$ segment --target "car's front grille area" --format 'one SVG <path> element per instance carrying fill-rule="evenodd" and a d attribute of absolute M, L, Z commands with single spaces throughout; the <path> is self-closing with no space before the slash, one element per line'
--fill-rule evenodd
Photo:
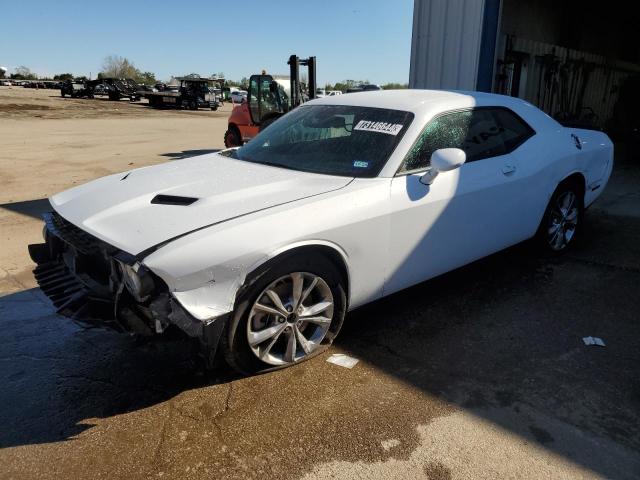
<path fill-rule="evenodd" d="M 136 300 L 125 287 L 118 262 L 127 261 L 125 253 L 75 226 L 54 211 L 43 215 L 48 229 L 45 234 L 45 243 L 29 245 L 29 253 L 37 266 L 34 271 L 34 276 L 42 291 L 51 300 L 59 314 L 69 317 L 85 325 L 104 327 L 146 335 L 153 334 L 153 317 L 146 300 Z M 155 294 L 156 283 L 149 279 L 148 286 Z M 162 299 L 169 301 L 166 293 Z"/>
<path fill-rule="evenodd" d="M 44 213 L 44 219 L 49 230 L 60 239 L 76 248 L 80 252 L 87 255 L 95 254 L 99 252 L 101 241 L 71 223 L 55 212 Z"/>
<path fill-rule="evenodd" d="M 74 314 L 83 307 L 86 302 L 86 296 L 87 290 L 83 283 L 79 281 L 77 277 L 71 273 L 64 263 L 57 261 L 50 261 L 50 262 L 39 264 L 34 271 L 34 275 L 38 284 L 42 290 L 51 300 L 59 313 L 70 316 Z"/>
<path fill-rule="evenodd" d="M 108 327 L 120 332 L 125 331 L 122 325 L 114 316 L 114 300 L 97 296 L 75 275 L 70 271 L 66 265 L 58 260 L 53 260 L 38 264 L 34 271 L 34 275 L 39 286 L 54 304 L 57 313 L 81 322 L 85 326 Z"/>

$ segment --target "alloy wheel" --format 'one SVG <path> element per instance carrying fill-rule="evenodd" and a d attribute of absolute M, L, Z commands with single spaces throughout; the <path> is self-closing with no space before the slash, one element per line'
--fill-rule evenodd
<path fill-rule="evenodd" d="M 268 364 L 276 366 L 298 362 L 311 354 L 319 348 L 327 333 L 333 319 L 334 301 L 331 289 L 321 277 L 307 272 L 295 272 L 279 278 L 267 286 L 257 298 L 252 306 L 247 323 L 247 338 L 250 349 L 258 359 Z"/>
<path fill-rule="evenodd" d="M 547 229 L 547 241 L 550 248 L 555 251 L 561 251 L 567 247 L 576 233 L 579 219 L 579 213 L 578 200 L 576 194 L 572 191 L 567 191 L 559 195 L 550 213 Z"/>

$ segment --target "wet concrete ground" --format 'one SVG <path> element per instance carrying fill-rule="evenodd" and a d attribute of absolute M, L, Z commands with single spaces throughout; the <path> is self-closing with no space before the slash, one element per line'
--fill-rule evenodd
<path fill-rule="evenodd" d="M 336 345 L 323 356 L 287 370 L 250 378 L 238 378 L 224 368 L 206 376 L 193 368 L 186 344 L 138 344 L 131 338 L 100 330 L 84 330 L 56 315 L 48 301 L 33 287 L 28 264 L 0 272 L 0 478 L 331 478 L 639 478 L 640 469 L 640 168 L 629 162 L 617 165 L 614 179 L 602 199 L 588 213 L 584 239 L 571 254 L 554 258 L 540 257 L 524 244 L 350 313 Z M 361 359 L 352 371 L 325 362 L 327 356 L 340 351 Z M 12 241 L 5 233 L 26 217 L 12 211 L 0 220 L 2 242 Z M 581 338 L 589 335 L 603 337 L 607 347 L 586 347 Z M 29 220 L 27 228 L 37 231 L 37 222 Z"/>

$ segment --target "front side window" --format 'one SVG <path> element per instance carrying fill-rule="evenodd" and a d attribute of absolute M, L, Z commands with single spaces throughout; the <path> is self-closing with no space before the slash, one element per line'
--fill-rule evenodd
<path fill-rule="evenodd" d="M 401 172 L 423 169 L 429 167 L 432 153 L 439 149 L 446 148 L 458 148 L 464 150 L 467 156 L 466 163 L 506 154 L 514 150 L 535 133 L 519 116 L 505 108 L 479 108 L 474 110 L 454 112 L 441 115 L 432 120 L 423 131 L 405 159 Z"/>
<path fill-rule="evenodd" d="M 405 111 L 355 106 L 306 105 L 295 109 L 272 124 L 244 146 L 233 152 L 232 156 L 237 159 L 297 170 L 333 175 L 360 177 L 376 177 L 399 142 L 413 119 L 413 114 Z"/>

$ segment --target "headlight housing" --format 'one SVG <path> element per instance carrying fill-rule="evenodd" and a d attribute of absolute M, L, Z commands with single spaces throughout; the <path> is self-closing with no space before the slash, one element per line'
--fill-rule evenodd
<path fill-rule="evenodd" d="M 137 302 L 143 302 L 147 300 L 155 287 L 154 281 L 151 274 L 148 269 L 138 262 L 131 264 L 121 262 L 119 263 L 122 276 L 122 279 L 127 290 L 134 298 Z"/>

